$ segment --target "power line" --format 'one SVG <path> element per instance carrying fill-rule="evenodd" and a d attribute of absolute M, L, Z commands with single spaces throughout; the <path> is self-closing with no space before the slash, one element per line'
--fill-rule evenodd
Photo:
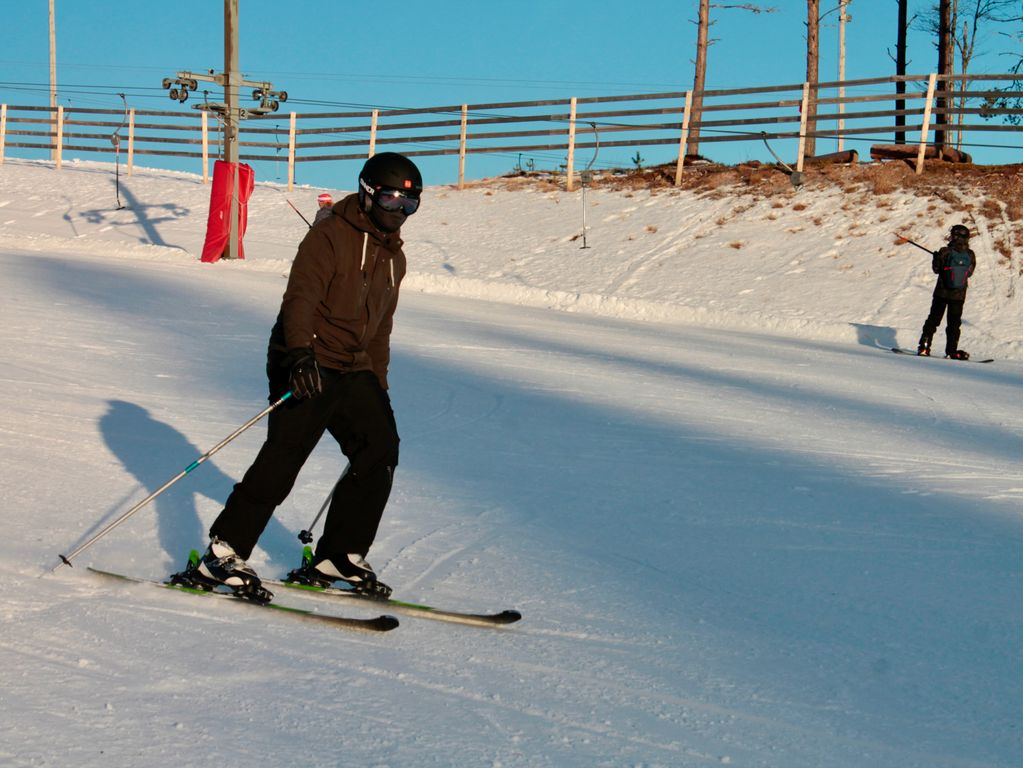
<path fill-rule="evenodd" d="M 679 86 L 679 82 L 663 83 L 617 81 L 561 80 L 452 76 L 403 73 L 399 75 L 390 75 L 375 73 L 323 72 L 296 72 L 275 70 L 270 79 L 284 78 L 327 82 L 390 83 L 425 85 L 490 86 L 538 89 L 543 88 L 563 88 L 567 86 L 575 86 L 588 89 L 597 88 L 627 89 L 646 88 L 675 88 Z M 103 65 L 62 62 L 62 69 L 109 70 L 123 72 L 127 65 Z M 42 67 L 45 63 L 0 59 L 0 65 Z M 158 67 L 129 64 L 131 71 L 165 71 L 174 67 Z"/>

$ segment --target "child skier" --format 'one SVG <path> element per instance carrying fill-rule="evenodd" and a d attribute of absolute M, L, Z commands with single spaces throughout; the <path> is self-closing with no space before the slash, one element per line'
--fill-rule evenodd
<path fill-rule="evenodd" d="M 969 353 L 958 348 L 961 321 L 969 277 L 973 274 L 976 264 L 975 254 L 969 247 L 970 230 L 964 224 L 957 224 L 950 229 L 949 244 L 932 253 L 932 271 L 938 275 L 929 314 L 924 324 L 918 348 L 918 355 L 930 356 L 932 337 L 938 328 L 947 309 L 946 341 L 945 354 L 950 359 L 969 360 Z"/>

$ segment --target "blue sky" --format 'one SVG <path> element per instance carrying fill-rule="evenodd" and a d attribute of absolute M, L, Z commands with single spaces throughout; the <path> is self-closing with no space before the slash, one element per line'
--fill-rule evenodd
<path fill-rule="evenodd" d="M 686 90 L 692 87 L 697 0 L 560 2 L 545 0 L 493 3 L 445 0 L 398 5 L 338 2 L 293 2 L 285 13 L 279 0 L 240 0 L 240 64 L 247 79 L 269 80 L 290 94 L 289 110 L 316 111 L 303 101 L 326 101 L 334 112 L 356 106 L 407 107 Z M 189 109 L 168 100 L 160 80 L 181 70 L 223 70 L 223 4 L 217 0 L 180 0 L 156 13 L 152 3 L 119 4 L 115 14 L 95 11 L 95 4 L 56 0 L 59 101 L 66 106 L 121 108 L 118 92 L 126 92 L 130 105 L 142 109 Z M 757 14 L 738 9 L 715 9 L 707 88 L 731 88 L 801 82 L 805 75 L 805 4 L 799 0 L 770 0 L 777 12 Z M 24 0 L 4 8 L 6 39 L 0 58 L 0 102 L 16 104 L 46 103 L 48 72 L 47 1 Z M 851 0 L 847 29 L 847 79 L 892 75 L 896 0 Z M 1013 60 L 999 54 L 1013 46 L 993 28 L 983 41 L 973 72 L 1005 72 Z M 829 13 L 821 32 L 821 80 L 838 79 L 838 13 Z M 933 71 L 937 54 L 928 34 L 918 28 L 910 33 L 910 73 Z M 302 165 L 305 183 L 329 185 L 330 168 Z M 756 144 L 734 150 L 739 156 L 715 158 L 729 163 L 750 157 L 769 160 Z M 437 182 L 451 182 L 453 162 L 448 158 Z M 930 0 L 911 1 L 911 11 L 924 11 Z M 510 169 L 515 159 L 497 158 L 497 165 Z M 838 3 L 823 0 L 825 11 Z"/>

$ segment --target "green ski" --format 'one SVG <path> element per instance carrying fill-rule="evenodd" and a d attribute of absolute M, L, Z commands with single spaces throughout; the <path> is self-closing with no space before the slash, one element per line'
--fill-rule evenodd
<path fill-rule="evenodd" d="M 366 619 L 319 613 L 311 610 L 270 602 L 258 602 L 240 597 L 231 592 L 211 590 L 136 577 L 92 567 L 86 569 L 92 573 L 108 579 L 135 584 L 143 584 L 204 597 L 229 599 L 236 603 L 259 609 L 269 610 L 307 622 L 325 624 L 346 629 L 369 632 L 385 632 L 396 628 L 399 623 L 395 617 L 386 615 Z"/>

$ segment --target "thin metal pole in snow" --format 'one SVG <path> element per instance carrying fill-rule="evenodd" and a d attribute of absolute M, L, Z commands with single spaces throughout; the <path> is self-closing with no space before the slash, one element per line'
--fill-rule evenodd
<path fill-rule="evenodd" d="M 585 196 L 586 188 L 592 179 L 592 174 L 591 170 L 599 152 L 600 145 L 599 140 L 599 135 L 596 123 L 590 122 L 595 138 L 595 151 L 593 156 L 581 175 L 582 191 L 583 223 L 583 231 L 582 235 L 583 243 L 580 249 L 585 249 L 589 248 L 587 241 L 587 232 L 586 203 Z"/>
<path fill-rule="evenodd" d="M 94 536 L 67 555 L 60 554 L 58 563 L 50 570 L 51 574 L 62 564 L 72 567 L 71 560 L 87 548 L 110 532 L 154 499 L 203 463 L 215 453 L 274 410 L 294 394 L 290 390 L 280 398 L 199 457 L 183 470 L 155 491 L 105 527 Z"/>
<path fill-rule="evenodd" d="M 583 211 L 583 243 L 580 249 L 586 249 L 590 247 L 587 244 L 587 229 L 586 206 L 585 195 L 586 187 L 590 177 L 590 171 L 584 171 L 582 175 L 582 197 L 581 195 Z"/>
<path fill-rule="evenodd" d="M 119 131 L 123 128 L 128 119 L 128 108 L 125 93 L 117 94 L 121 97 L 124 104 L 124 117 L 121 123 L 111 136 L 110 139 L 115 148 L 115 190 L 117 202 L 117 211 L 125 208 L 121 203 L 119 195 L 119 165 L 120 143 Z"/>

